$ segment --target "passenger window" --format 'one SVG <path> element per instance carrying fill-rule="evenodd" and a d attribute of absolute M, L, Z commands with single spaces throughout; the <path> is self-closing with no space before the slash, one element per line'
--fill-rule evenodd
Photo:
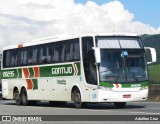
<path fill-rule="evenodd" d="M 51 61 L 51 56 L 52 52 L 51 47 L 47 46 L 43 46 L 45 47 L 41 47 L 40 50 L 40 57 L 41 55 L 40 60 L 40 64 L 50 63 Z"/>
<path fill-rule="evenodd" d="M 30 48 L 29 47 L 28 54 L 28 64 L 30 65 L 34 65 L 38 64 L 38 48 L 34 47 Z"/>
<path fill-rule="evenodd" d="M 20 65 L 22 66 L 27 65 L 27 50 L 22 50 L 21 53 L 21 60 Z"/>
<path fill-rule="evenodd" d="M 66 59 L 64 60 L 69 61 L 76 61 L 80 60 L 80 50 L 79 46 L 80 48 L 79 44 L 79 40 L 77 39 L 71 39 L 73 40 L 69 40 L 67 43 L 66 45 L 65 43 L 65 55 Z"/>
<path fill-rule="evenodd" d="M 53 43 L 53 61 L 56 62 L 60 61 L 60 59 L 61 49 L 62 49 L 60 45 L 59 44 L 55 45 L 57 44 L 54 45 Z"/>
<path fill-rule="evenodd" d="M 5 66 L 3 67 L 10 67 L 11 65 L 11 51 L 5 51 L 4 53 L 5 57 L 3 58 L 6 58 L 3 65 Z"/>
<path fill-rule="evenodd" d="M 20 55 L 18 51 L 14 50 L 12 52 L 11 62 L 11 66 L 18 66 L 20 63 Z"/>

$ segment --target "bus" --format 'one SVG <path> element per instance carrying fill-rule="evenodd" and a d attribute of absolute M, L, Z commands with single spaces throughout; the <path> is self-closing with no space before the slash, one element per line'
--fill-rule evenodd
<path fill-rule="evenodd" d="M 17 105 L 24 105 L 35 104 L 40 101 L 47 101 L 51 104 L 56 104 L 63 105 L 67 102 L 73 102 L 76 108 L 84 107 L 89 103 L 113 103 L 116 108 L 125 108 L 126 102 L 135 101 L 143 101 L 147 99 L 149 82 L 148 81 L 148 72 L 147 65 L 156 61 L 156 52 L 154 48 L 145 48 L 140 36 L 132 34 L 80 34 L 71 34 L 69 35 L 59 35 L 17 45 L 4 47 L 2 54 L 2 90 L 3 98 L 8 99 L 14 99 Z M 150 62 L 147 62 L 146 54 L 146 50 L 150 50 L 151 58 Z"/>

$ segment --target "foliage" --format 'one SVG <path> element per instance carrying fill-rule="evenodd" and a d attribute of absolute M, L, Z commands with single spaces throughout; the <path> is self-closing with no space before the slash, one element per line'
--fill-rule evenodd
<path fill-rule="evenodd" d="M 153 84 L 160 84 L 160 34 L 153 35 L 149 35 L 145 34 L 141 36 L 142 39 L 144 43 L 145 47 L 151 47 L 156 49 L 157 58 L 157 62 L 151 65 L 149 65 L 149 79 L 152 83 Z"/>
<path fill-rule="evenodd" d="M 153 84 L 160 84 L 160 64 L 156 64 L 158 65 L 152 65 L 148 67 L 149 71 L 149 81 Z"/>
<path fill-rule="evenodd" d="M 157 57 L 157 62 L 154 64 L 156 64 L 160 63 L 160 34 L 153 35 L 149 35 L 145 34 L 146 35 L 142 35 L 141 37 L 143 41 L 145 46 L 148 47 L 152 47 L 156 49 Z"/>

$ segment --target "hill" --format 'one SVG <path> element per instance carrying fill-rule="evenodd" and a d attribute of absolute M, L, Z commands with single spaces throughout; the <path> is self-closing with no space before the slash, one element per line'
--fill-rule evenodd
<path fill-rule="evenodd" d="M 156 64 L 160 63 L 160 34 L 153 35 L 149 35 L 145 34 L 141 36 L 141 37 L 143 41 L 145 46 L 148 47 L 152 47 L 156 49 L 157 57 L 157 63 Z"/>

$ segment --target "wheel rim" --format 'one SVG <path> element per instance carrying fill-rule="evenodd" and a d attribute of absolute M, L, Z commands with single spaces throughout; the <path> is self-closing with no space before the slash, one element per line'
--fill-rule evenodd
<path fill-rule="evenodd" d="M 81 97 L 79 93 L 77 91 L 75 94 L 75 102 L 77 103 L 81 103 Z"/>
<path fill-rule="evenodd" d="M 24 106 L 28 105 L 28 101 L 27 94 L 25 89 L 23 89 L 21 95 L 22 99 L 21 97 L 22 101 L 22 105 L 26 105 Z"/>
<path fill-rule="evenodd" d="M 18 91 L 16 91 L 15 94 L 15 100 L 17 104 L 18 102 L 18 105 L 20 101 L 20 97 Z"/>
<path fill-rule="evenodd" d="M 22 103 L 25 104 L 27 100 L 26 96 L 23 92 L 22 97 Z"/>

